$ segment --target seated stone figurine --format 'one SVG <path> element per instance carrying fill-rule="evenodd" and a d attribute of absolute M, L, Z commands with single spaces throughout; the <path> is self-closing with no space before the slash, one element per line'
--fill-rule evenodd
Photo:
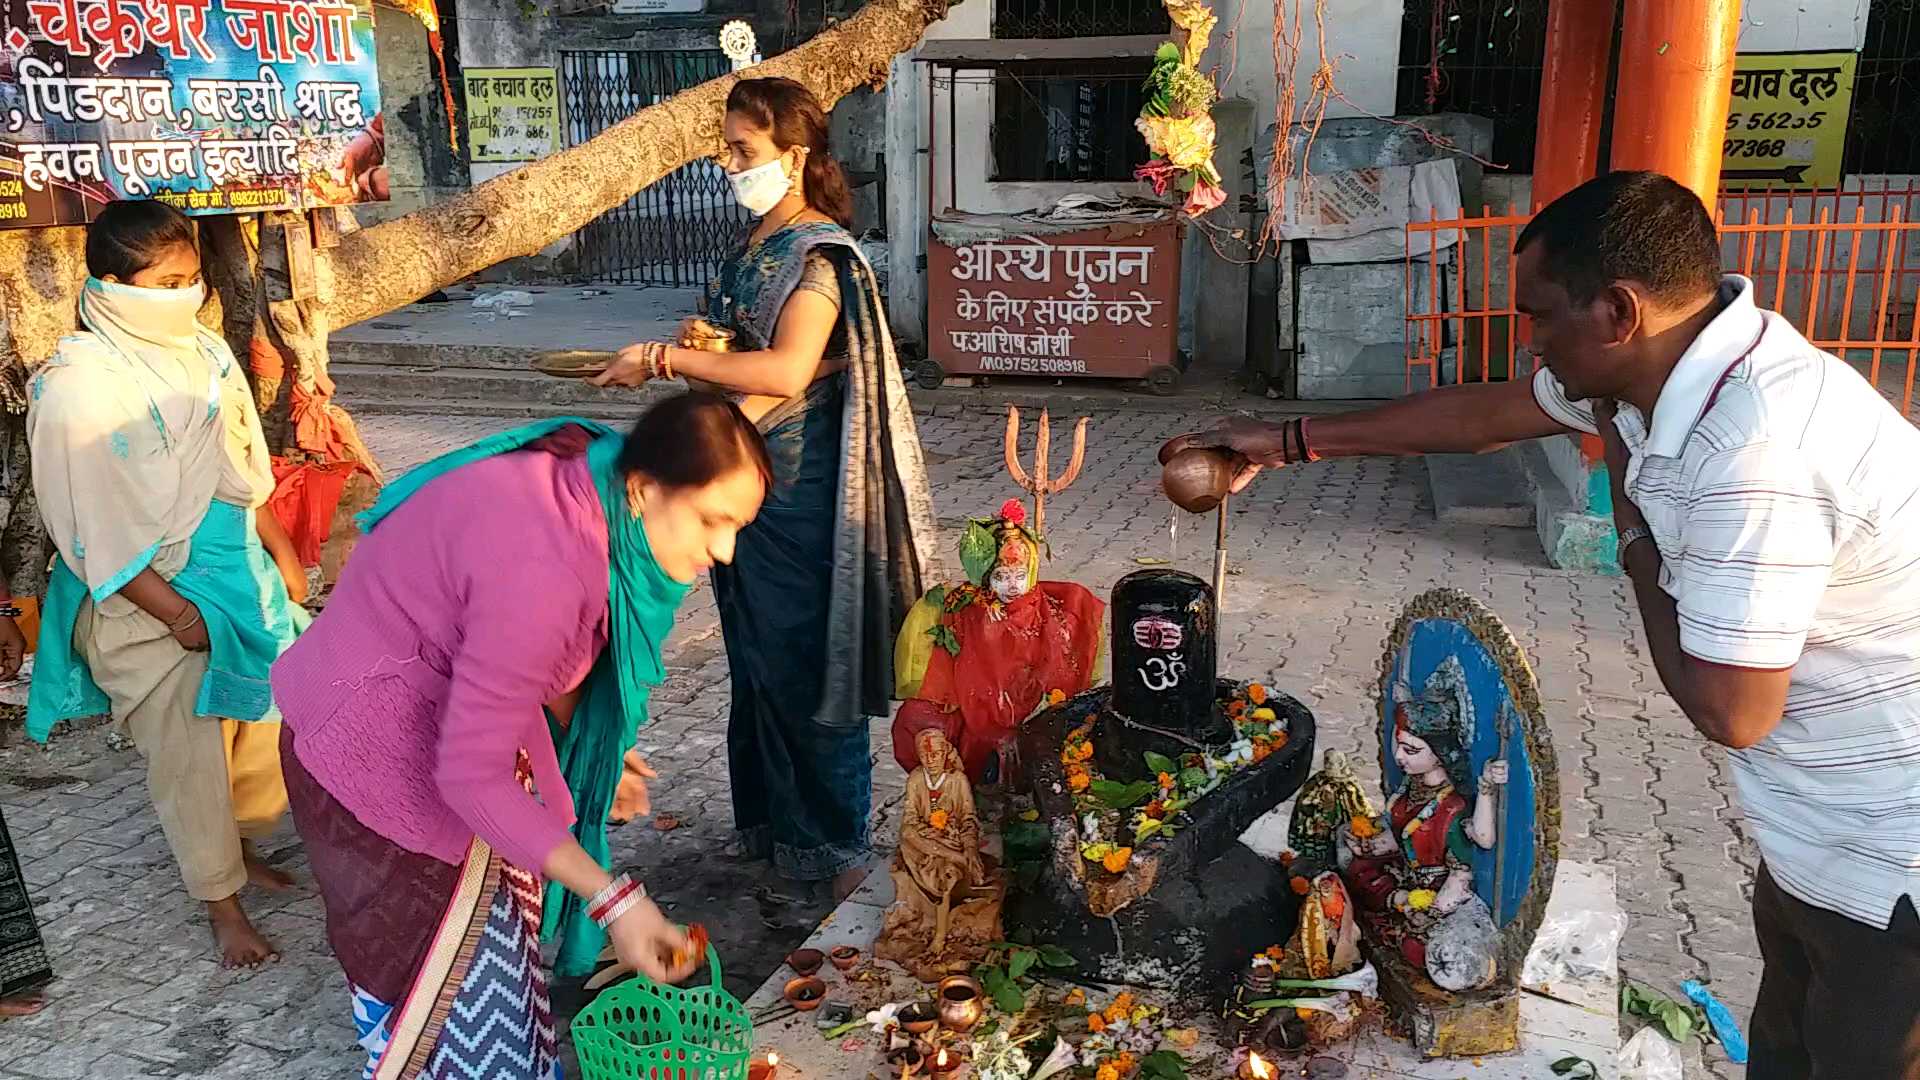
<path fill-rule="evenodd" d="M 1474 889 L 1474 848 L 1492 849 L 1496 841 L 1494 795 L 1507 778 L 1505 761 L 1489 761 L 1478 777 L 1471 776 L 1467 750 L 1473 713 L 1461 664 L 1451 656 L 1438 667 L 1418 696 L 1396 682 L 1392 755 L 1406 779 L 1389 800 L 1385 820 L 1358 815 L 1337 831 L 1339 867 L 1370 937 L 1394 949 L 1442 989 L 1459 991 L 1487 986 L 1495 977 L 1499 941 L 1491 913 Z"/>
<path fill-rule="evenodd" d="M 981 828 L 970 786 L 957 753 L 938 730 L 922 730 L 914 741 L 918 763 L 908 779 L 899 843 L 891 868 L 896 900 L 887 913 L 876 946 L 876 956 L 896 962 L 926 982 L 965 971 L 986 957 L 990 944 L 1002 940 L 1001 915 L 1005 890 L 999 871 L 981 850 Z"/>
<path fill-rule="evenodd" d="M 909 613 L 895 644 L 896 696 L 904 702 L 893 726 L 894 755 L 904 768 L 912 768 L 914 736 L 917 731 L 938 726 L 959 749 L 968 775 L 977 781 L 999 774 L 1000 756 L 1021 724 L 1056 690 L 1070 696 L 1089 689 L 1101 668 L 1105 604 L 1076 583 L 1037 580 L 1042 539 L 1026 528 L 1025 507 L 1015 498 L 1006 502 L 994 518 L 971 520 L 959 546 L 967 582 L 932 589 Z"/>

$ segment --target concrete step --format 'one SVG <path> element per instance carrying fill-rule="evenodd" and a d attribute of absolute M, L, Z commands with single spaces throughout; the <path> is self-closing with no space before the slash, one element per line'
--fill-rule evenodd
<path fill-rule="evenodd" d="M 351 411 L 367 413 L 445 413 L 454 415 L 523 416 L 579 415 L 608 420 L 631 420 L 652 399 L 675 391 L 666 385 L 633 389 L 600 389 L 579 380 L 552 378 L 527 369 L 489 368 L 478 369 L 335 362 L 330 367 L 341 403 Z"/>
<path fill-rule="evenodd" d="M 1526 528 L 1534 524 L 1535 500 L 1529 478 L 1516 446 L 1485 454 L 1426 454 L 1425 459 L 1436 515 L 1442 522 L 1496 527 Z"/>

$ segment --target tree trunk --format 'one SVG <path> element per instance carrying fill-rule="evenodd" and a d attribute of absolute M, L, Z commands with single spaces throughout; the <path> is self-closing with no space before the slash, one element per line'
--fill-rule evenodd
<path fill-rule="evenodd" d="M 461 196 L 344 237 L 337 248 L 317 254 L 330 325 L 345 326 L 385 313 L 506 259 L 535 254 L 688 162 L 721 151 L 720 126 L 725 99 L 737 77 L 730 74 L 682 92 L 642 110 L 584 144 L 490 180 Z M 828 108 L 855 87 L 884 85 L 893 57 L 915 46 L 929 24 L 946 15 L 945 0 L 871 0 L 854 16 L 751 70 L 755 76 L 785 76 L 805 84 Z"/>

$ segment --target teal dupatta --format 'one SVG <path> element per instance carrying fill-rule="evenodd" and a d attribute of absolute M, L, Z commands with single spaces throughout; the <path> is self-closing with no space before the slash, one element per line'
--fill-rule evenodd
<path fill-rule="evenodd" d="M 375 506 L 357 519 L 367 532 L 402 502 L 440 475 L 478 460 L 522 449 L 567 427 L 580 427 L 596 437 L 586 453 L 589 469 L 601 498 L 609 536 L 609 635 L 607 647 L 591 667 L 569 727 L 549 723 L 560 767 L 576 808 L 575 838 L 600 865 L 608 868 L 611 858 L 606 824 L 623 771 L 623 759 L 645 720 L 651 691 L 666 679 L 662 651 L 676 613 L 692 586 L 672 580 L 654 560 L 639 516 L 631 511 L 624 478 L 616 466 L 624 438 L 614 428 L 586 419 L 566 417 L 541 421 L 492 436 L 419 466 L 388 486 Z M 556 882 L 547 882 L 542 939 L 560 940 L 556 970 L 567 977 L 589 974 L 604 946 L 605 934 L 586 914 L 584 901 Z"/>

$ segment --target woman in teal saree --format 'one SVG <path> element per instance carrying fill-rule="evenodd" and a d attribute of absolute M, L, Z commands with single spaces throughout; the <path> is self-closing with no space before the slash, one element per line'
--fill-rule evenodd
<path fill-rule="evenodd" d="M 755 522 L 741 532 L 733 565 L 714 568 L 713 577 L 732 678 L 729 757 L 738 848 L 802 882 L 833 881 L 836 895 L 850 893 L 868 869 L 871 798 L 869 719 L 889 712 L 892 638 L 931 572 L 935 526 L 918 437 L 872 271 L 849 232 L 851 205 L 844 174 L 828 152 L 825 113 L 808 89 L 786 79 L 749 79 L 734 85 L 723 121 L 731 178 L 738 200 L 761 220 L 707 292 L 706 319 L 732 336 L 731 351 L 712 352 L 648 342 L 628 347 L 598 382 L 627 386 L 677 374 L 730 395 L 765 436 L 776 479 Z"/>

